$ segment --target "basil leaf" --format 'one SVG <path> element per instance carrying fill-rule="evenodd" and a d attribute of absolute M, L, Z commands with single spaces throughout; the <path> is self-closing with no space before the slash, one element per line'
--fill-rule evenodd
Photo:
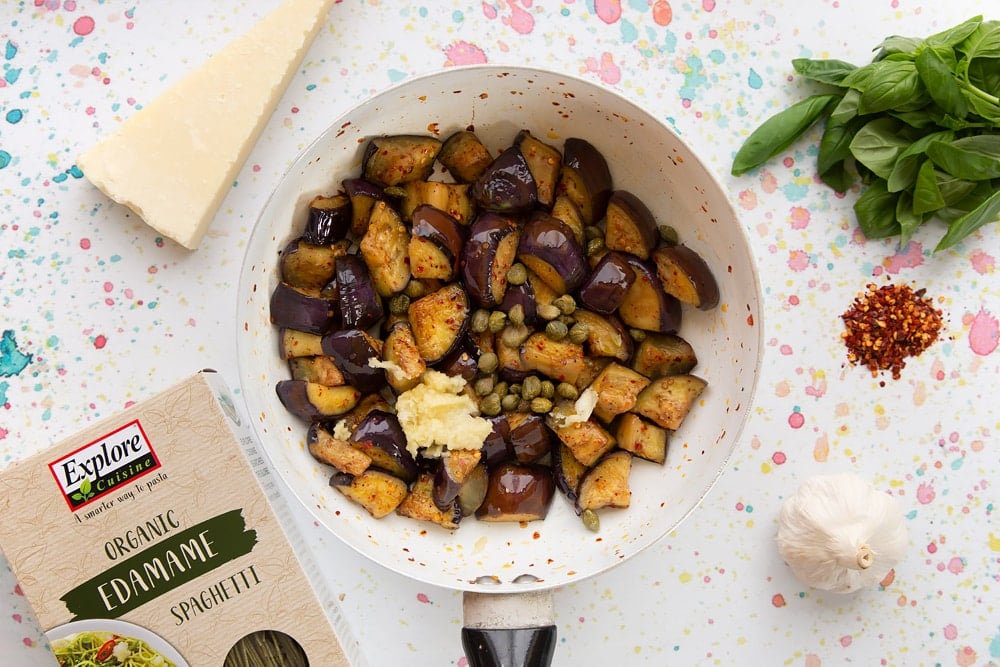
<path fill-rule="evenodd" d="M 812 80 L 837 86 L 841 86 L 841 81 L 851 72 L 858 68 L 854 65 L 841 60 L 831 59 L 818 60 L 802 58 L 792 59 L 792 65 L 797 73 Z"/>
<path fill-rule="evenodd" d="M 972 18 L 962 23 L 927 37 L 925 41 L 927 46 L 932 47 L 953 47 L 961 42 L 975 32 L 982 22 L 983 17 L 981 15 Z"/>
<path fill-rule="evenodd" d="M 915 67 L 931 98 L 946 112 L 959 119 L 964 119 L 968 112 L 968 106 L 954 73 L 957 62 L 951 49 L 946 49 L 944 53 L 935 48 L 924 48 L 915 60 Z"/>
<path fill-rule="evenodd" d="M 842 98 L 834 108 L 830 115 L 831 120 L 839 124 L 843 124 L 850 120 L 858 115 L 858 104 L 861 92 L 855 89 L 850 89 L 845 92 Z"/>
<path fill-rule="evenodd" d="M 890 193 L 886 190 L 884 181 L 879 180 L 867 187 L 856 201 L 853 207 L 861 229 L 867 238 L 871 239 L 886 238 L 900 233 L 900 226 L 895 217 L 898 194 Z"/>
<path fill-rule="evenodd" d="M 968 89 L 963 89 L 962 94 L 972 112 L 994 125 L 1000 125 L 1000 104 L 984 99 L 982 95 L 975 93 Z M 996 69 L 1000 70 L 1000 66 Z"/>
<path fill-rule="evenodd" d="M 819 147 L 817 159 L 817 170 L 821 175 L 835 164 L 851 157 L 850 143 L 865 121 L 855 117 L 844 123 L 835 122 L 831 116 L 827 119 Z"/>
<path fill-rule="evenodd" d="M 896 205 L 895 217 L 900 227 L 900 233 L 899 248 L 905 248 L 909 242 L 917 228 L 922 224 L 924 220 L 923 216 L 915 213 L 913 207 L 913 196 L 908 192 L 901 192 L 898 197 Z"/>
<path fill-rule="evenodd" d="M 890 111 L 889 115 L 905 123 L 911 127 L 918 129 L 923 129 L 936 125 L 935 120 L 930 116 L 926 110 L 919 110 L 917 111 L 904 111 L 902 112 Z"/>
<path fill-rule="evenodd" d="M 933 163 L 929 160 L 925 160 L 919 168 L 912 195 L 913 199 L 912 205 L 914 212 L 921 215 L 933 212 L 945 206 L 946 202 L 939 187 Z"/>
<path fill-rule="evenodd" d="M 875 49 L 880 49 L 878 54 L 875 59 L 877 61 L 882 60 L 890 56 L 898 54 L 915 54 L 918 49 L 922 47 L 924 43 L 923 39 L 898 36 L 889 36 Z"/>
<path fill-rule="evenodd" d="M 851 88 L 863 92 L 868 86 L 882 62 L 874 62 L 858 68 L 845 76 L 842 80 L 840 85 L 844 87 Z"/>
<path fill-rule="evenodd" d="M 938 188 L 944 201 L 944 207 L 948 207 L 953 206 L 967 197 L 981 185 L 981 183 L 956 178 L 941 171 L 936 170 L 934 171 Z"/>
<path fill-rule="evenodd" d="M 984 202 L 967 214 L 956 219 L 949 224 L 948 230 L 935 248 L 935 252 L 952 247 L 984 225 L 1000 221 L 1000 189 Z"/>
<path fill-rule="evenodd" d="M 927 148 L 927 154 L 939 168 L 956 177 L 969 180 L 980 181 L 1000 177 L 1000 134 L 987 134 L 965 137 L 952 142 L 933 141 Z"/>
<path fill-rule="evenodd" d="M 893 109 L 909 109 L 914 100 L 926 95 L 926 89 L 917 72 L 914 61 L 883 61 L 876 64 L 880 67 L 875 71 L 861 95 L 858 109 L 861 114 L 877 113 Z"/>
<path fill-rule="evenodd" d="M 881 117 L 867 123 L 859 129 L 850 143 L 850 149 L 854 158 L 882 179 L 888 179 L 898 157 L 909 144 L 907 140 L 898 135 L 899 123 L 894 119 L 886 117 Z"/>
<path fill-rule="evenodd" d="M 739 175 L 764 163 L 787 148 L 825 114 L 841 96 L 837 94 L 822 94 L 809 97 L 768 118 L 747 139 L 736 154 L 731 170 L 732 175 Z"/>
<path fill-rule="evenodd" d="M 887 187 L 890 192 L 898 192 L 910 187 L 914 182 L 921 164 L 924 160 L 924 154 L 928 145 L 935 141 L 951 142 L 954 138 L 954 132 L 948 131 L 939 131 L 921 137 L 905 148 L 898 156 L 887 181 Z"/>
<path fill-rule="evenodd" d="M 961 44 L 956 47 L 964 53 L 968 63 L 976 59 L 993 59 L 1000 58 L 1000 21 L 990 21 L 980 24 L 974 32 Z"/>

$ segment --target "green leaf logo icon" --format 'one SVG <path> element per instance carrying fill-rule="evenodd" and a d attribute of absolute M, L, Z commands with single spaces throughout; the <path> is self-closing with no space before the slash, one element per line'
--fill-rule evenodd
<path fill-rule="evenodd" d="M 80 485 L 79 492 L 71 496 L 74 500 L 87 500 L 95 495 L 92 489 L 92 485 L 90 480 L 85 478 Z"/>

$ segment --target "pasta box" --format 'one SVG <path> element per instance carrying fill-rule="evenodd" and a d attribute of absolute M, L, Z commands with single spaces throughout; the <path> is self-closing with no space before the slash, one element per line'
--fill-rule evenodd
<path fill-rule="evenodd" d="M 333 599 L 313 585 L 306 572 L 313 567 L 306 551 L 292 546 L 299 539 L 263 457 L 220 375 L 204 370 L 46 450 L 10 466 L 0 474 L 0 543 L 60 665 L 120 664 L 189 667 L 234 667 L 245 664 L 320 665 L 326 667 L 349 666 L 348 651 L 357 651 Z"/>

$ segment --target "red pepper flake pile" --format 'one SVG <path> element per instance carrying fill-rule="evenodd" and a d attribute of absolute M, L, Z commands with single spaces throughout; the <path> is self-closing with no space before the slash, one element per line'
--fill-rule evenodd
<path fill-rule="evenodd" d="M 926 297 L 924 289 L 914 290 L 906 285 L 887 284 L 880 287 L 870 283 L 866 286 L 867 292 L 856 297 L 851 307 L 841 316 L 847 329 L 841 334 L 848 351 L 848 359 L 851 364 L 866 366 L 874 376 L 883 371 L 890 371 L 893 379 L 899 379 L 907 357 L 916 357 L 937 340 L 943 325 L 941 310 L 934 307 L 932 300 Z"/>

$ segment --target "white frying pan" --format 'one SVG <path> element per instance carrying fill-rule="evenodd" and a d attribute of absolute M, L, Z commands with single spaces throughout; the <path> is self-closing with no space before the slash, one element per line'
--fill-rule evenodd
<path fill-rule="evenodd" d="M 248 245 L 239 286 L 238 349 L 242 389 L 258 437 L 280 475 L 317 520 L 346 544 L 383 566 L 426 583 L 466 591 L 465 646 L 473 665 L 528 663 L 545 664 L 550 659 L 555 629 L 551 622 L 551 589 L 590 577 L 617 565 L 673 530 L 700 503 L 721 474 L 738 442 L 751 405 L 762 352 L 762 327 L 758 278 L 744 232 L 723 189 L 697 158 L 661 121 L 612 91 L 571 76 L 534 69 L 490 65 L 453 68 L 404 82 L 371 98 L 337 120 L 298 157 L 264 207 Z M 358 174 L 365 139 L 374 135 L 435 132 L 442 138 L 471 126 L 495 154 L 523 128 L 558 147 L 567 136 L 583 137 L 596 146 L 608 160 L 616 188 L 628 189 L 645 201 L 661 223 L 674 226 L 681 239 L 704 257 L 720 283 L 720 306 L 705 312 L 686 307 L 680 334 L 692 343 L 700 361 L 694 372 L 710 383 L 699 403 L 672 438 L 665 466 L 639 461 L 633 467 L 631 508 L 602 512 L 600 533 L 588 531 L 558 492 L 547 519 L 525 524 L 482 523 L 467 518 L 455 532 L 392 515 L 377 521 L 328 485 L 331 469 L 316 462 L 305 449 L 306 425 L 286 412 L 275 395 L 274 383 L 289 376 L 286 364 L 279 358 L 277 330 L 269 322 L 268 300 L 277 280 L 279 251 L 304 228 L 308 201 L 317 194 L 337 192 L 341 179 Z M 510 617 L 520 617 L 529 628 L 546 628 L 540 636 L 534 630 L 496 635 L 489 627 L 511 629 Z"/>

